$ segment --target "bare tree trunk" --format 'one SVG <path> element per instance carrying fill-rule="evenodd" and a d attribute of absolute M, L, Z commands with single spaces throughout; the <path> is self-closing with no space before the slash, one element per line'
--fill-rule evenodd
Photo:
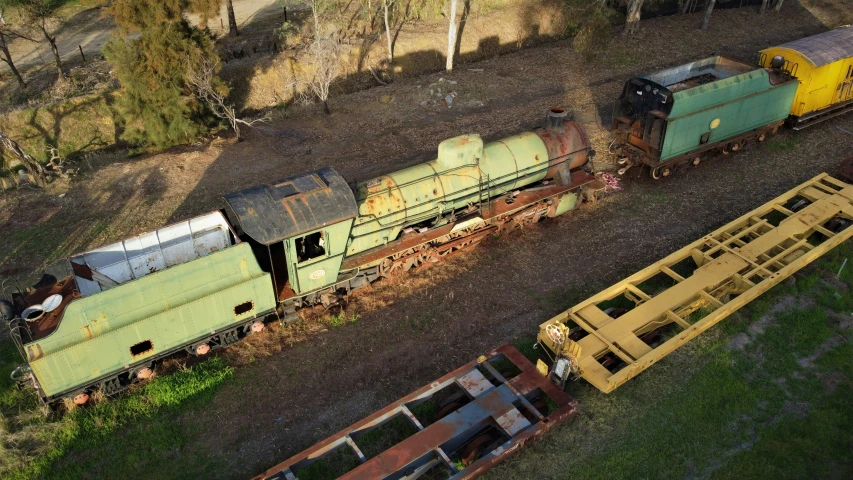
<path fill-rule="evenodd" d="M 762 15 L 764 14 L 769 4 L 769 1 L 771 0 L 763 0 L 760 9 L 759 14 Z"/>
<path fill-rule="evenodd" d="M 715 6 L 716 0 L 708 0 L 707 6 L 701 27 L 702 30 L 707 30 L 710 22 L 711 15 Z"/>
<path fill-rule="evenodd" d="M 226 0 L 226 4 L 227 12 L 229 23 L 229 35 L 234 36 L 238 36 L 239 34 L 238 28 L 234 11 L 232 0 Z"/>
<path fill-rule="evenodd" d="M 315 34 L 315 38 L 319 36 L 320 30 L 319 24 L 320 16 L 319 5 L 316 3 L 320 0 L 311 0 L 311 4 L 314 26 Z"/>
<path fill-rule="evenodd" d="M 61 80 L 65 77 L 62 70 L 62 64 L 57 45 L 56 44 L 56 36 L 51 37 L 47 30 L 46 26 L 43 22 L 37 26 L 42 33 L 49 44 L 54 57 L 55 66 L 57 70 L 58 74 L 58 79 Z"/>
<path fill-rule="evenodd" d="M 37 160 L 22 149 L 17 142 L 10 138 L 0 131 L 0 142 L 7 152 L 19 160 L 30 175 L 31 179 L 36 186 L 43 187 L 47 182 L 46 175 L 43 167 Z"/>
<path fill-rule="evenodd" d="M 641 17 L 641 10 L 644 0 L 629 0 L 628 8 L 625 27 L 623 33 L 628 34 L 632 34 L 638 30 Z"/>
<path fill-rule="evenodd" d="M 0 31 L 0 50 L 3 54 L 3 57 L 0 57 L 0 60 L 4 61 L 9 67 L 13 74 L 16 78 L 21 88 L 26 88 L 26 83 L 18 70 L 13 62 L 12 57 L 8 49 L 7 37 Z"/>
<path fill-rule="evenodd" d="M 323 100 L 323 103 L 324 113 L 328 115 L 331 113 L 330 110 L 327 100 Z"/>
<path fill-rule="evenodd" d="M 686 14 L 690 9 L 692 5 L 695 0 L 685 0 L 683 4 L 682 8 L 680 12 L 682 14 Z"/>
<path fill-rule="evenodd" d="M 384 18 L 385 30 L 387 42 L 388 56 L 388 60 L 389 64 L 393 62 L 393 48 L 391 35 L 390 31 L 389 12 L 389 8 L 390 6 L 388 0 L 383 0 L 384 14 Z M 393 4 L 393 1 L 390 3 Z"/>
<path fill-rule="evenodd" d="M 775 11 L 778 12 L 779 12 L 782 6 L 784 0 L 777 0 L 777 2 L 775 6 Z"/>
<path fill-rule="evenodd" d="M 450 0 L 449 28 L 448 39 L 448 45 L 446 67 L 446 71 L 452 71 L 458 26 L 456 22 L 457 8 L 458 0 Z"/>

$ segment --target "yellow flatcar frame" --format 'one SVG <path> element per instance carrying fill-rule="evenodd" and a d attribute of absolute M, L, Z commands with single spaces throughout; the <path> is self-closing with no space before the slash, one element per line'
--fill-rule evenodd
<path fill-rule="evenodd" d="M 853 225 L 836 233 L 826 228 L 827 223 L 838 217 L 849 221 L 853 220 L 853 186 L 835 179 L 824 173 L 679 250 L 650 266 L 593 296 L 542 324 L 536 341 L 553 355 L 549 373 L 556 382 L 565 382 L 571 375 L 580 376 L 605 393 L 610 392 L 836 246 L 853 236 Z M 632 300 L 637 306 L 616 318 L 612 317 L 598 306 L 620 296 Z M 659 345 L 649 345 L 640 337 L 670 324 L 678 325 L 679 331 Z M 673 285 L 656 294 L 641 290 L 640 284 L 662 273 L 672 280 Z M 688 277 L 677 274 L 680 262 L 692 259 L 696 268 Z M 613 372 L 600 363 L 608 357 L 616 364 L 625 365 Z M 792 202 L 800 204 L 795 212 L 785 206 Z M 572 323 L 584 331 L 570 329 Z"/>

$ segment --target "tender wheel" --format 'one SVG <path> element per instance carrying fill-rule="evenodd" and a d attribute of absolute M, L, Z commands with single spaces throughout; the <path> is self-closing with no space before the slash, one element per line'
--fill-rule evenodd
<path fill-rule="evenodd" d="M 766 133 L 763 133 L 757 138 L 758 142 L 763 142 L 766 138 L 767 137 Z"/>
<path fill-rule="evenodd" d="M 740 143 L 734 143 L 730 146 L 732 152 L 736 152 L 740 150 L 741 146 L 740 147 Z"/>
<path fill-rule="evenodd" d="M 147 367 L 140 370 L 136 373 L 136 378 L 142 380 L 150 378 L 153 374 L 153 370 Z"/>
<path fill-rule="evenodd" d="M 85 393 L 81 393 L 77 395 L 73 398 L 74 405 L 75 404 L 79 406 L 85 405 L 89 400 L 89 395 Z"/>
<path fill-rule="evenodd" d="M 669 167 L 657 167 L 652 170 L 651 173 L 652 178 L 657 180 L 663 177 L 667 177 L 673 172 Z"/>
<path fill-rule="evenodd" d="M 210 352 L 210 347 L 208 344 L 204 343 L 199 345 L 195 348 L 195 353 L 197 356 L 201 356 L 205 355 Z"/>
<path fill-rule="evenodd" d="M 252 333 L 258 333 L 264 330 L 265 326 L 264 322 L 260 321 L 256 321 L 251 325 L 251 329 Z"/>
<path fill-rule="evenodd" d="M 698 166 L 701 162 L 701 158 L 697 156 L 691 161 L 691 165 L 694 166 Z"/>

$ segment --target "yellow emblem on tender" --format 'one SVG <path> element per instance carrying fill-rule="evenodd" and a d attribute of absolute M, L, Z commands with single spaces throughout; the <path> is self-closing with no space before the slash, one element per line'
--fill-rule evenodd
<path fill-rule="evenodd" d="M 317 280 L 323 277 L 324 277 L 326 272 L 322 269 L 318 269 L 318 270 L 312 272 L 308 277 L 312 280 Z"/>
<path fill-rule="evenodd" d="M 714 118 L 710 124 L 710 129 L 715 129 L 719 126 L 721 121 L 720 118 Z"/>

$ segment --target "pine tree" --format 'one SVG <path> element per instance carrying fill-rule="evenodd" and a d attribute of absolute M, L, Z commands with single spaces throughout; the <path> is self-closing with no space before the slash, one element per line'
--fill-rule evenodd
<path fill-rule="evenodd" d="M 104 47 L 104 53 L 121 85 L 115 108 L 124 118 L 125 130 L 121 138 L 133 144 L 162 148 L 191 141 L 207 131 L 207 127 L 213 120 L 202 103 L 197 100 L 187 80 L 188 62 L 194 63 L 217 58 L 212 37 L 207 30 L 201 30 L 190 25 L 182 16 L 182 11 L 193 3 L 182 0 L 114 0 L 109 12 L 114 16 L 121 35 L 111 39 Z M 139 32 L 139 38 L 128 39 L 131 32 Z"/>

